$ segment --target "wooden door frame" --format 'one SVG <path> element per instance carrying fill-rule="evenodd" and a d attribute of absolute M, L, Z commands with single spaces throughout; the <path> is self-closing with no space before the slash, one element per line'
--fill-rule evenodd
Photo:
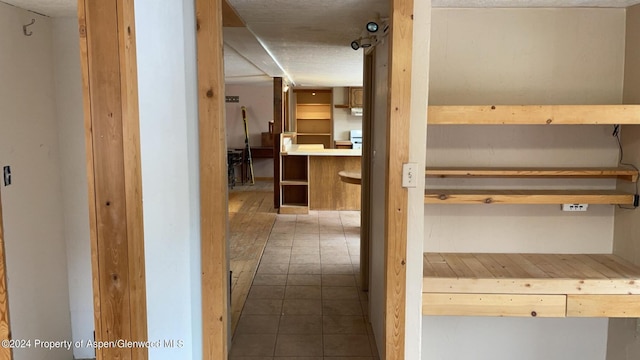
<path fill-rule="evenodd" d="M 0 191 L 0 341 L 9 340 L 11 339 L 10 321 L 9 311 L 6 264 L 3 218 L 1 193 Z M 0 346 L 0 359 L 4 359 L 9 360 L 13 359 L 12 347 L 8 346 Z"/>

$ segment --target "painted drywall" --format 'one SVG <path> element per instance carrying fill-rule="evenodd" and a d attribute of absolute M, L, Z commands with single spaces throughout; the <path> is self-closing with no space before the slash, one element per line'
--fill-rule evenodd
<path fill-rule="evenodd" d="M 436 360 L 464 360 L 468 359 L 481 360 L 581 360 L 604 359 L 606 348 L 606 319 L 576 319 L 572 320 L 547 318 L 527 319 L 526 324 L 519 318 L 443 317 L 429 317 L 429 325 L 424 327 L 423 336 L 423 359 Z"/>
<path fill-rule="evenodd" d="M 273 104 L 273 84 L 261 82 L 256 84 L 227 84 L 225 91 L 226 96 L 240 96 L 240 103 L 226 103 L 227 147 L 233 149 L 237 148 L 241 149 L 245 147 L 245 135 L 241 107 L 244 106 L 247 108 L 247 119 L 249 131 L 249 142 L 251 146 L 261 146 L 261 132 L 269 132 L 269 121 L 273 120 L 274 109 Z M 260 177 L 273 178 L 273 159 L 253 159 L 254 173 L 255 177 Z M 239 172 L 236 178 L 240 179 Z"/>
<path fill-rule="evenodd" d="M 337 108 L 333 107 L 333 135 L 334 141 L 339 140 L 350 140 L 350 130 L 362 130 L 362 116 L 357 116 L 351 115 L 351 109 Z M 333 105 L 340 105 L 349 104 L 349 87 L 335 87 L 333 90 Z"/>
<path fill-rule="evenodd" d="M 52 26 L 51 19 L 0 3 L 0 93 L 0 166 L 11 166 L 13 184 L 5 187 L 1 184 L 5 234 L 5 241 L 10 319 L 12 338 L 30 340 L 33 346 L 29 349 L 14 349 L 14 359 L 39 359 L 66 360 L 72 357 L 72 351 L 64 349 L 50 350 L 35 346 L 35 340 L 72 340 L 69 307 L 69 289 L 67 277 L 67 257 L 65 246 L 61 177 L 54 97 Z M 24 36 L 22 25 L 29 23 L 33 18 L 37 21 L 31 26 L 32 36 Z"/>
<path fill-rule="evenodd" d="M 195 60 L 194 41 L 195 33 L 193 4 L 173 1 L 142 0 L 135 3 L 140 119 L 146 278 L 148 335 L 151 341 L 184 340 L 183 347 L 162 347 L 149 349 L 149 359 L 198 359 L 202 358 L 200 259 L 199 218 L 197 110 L 195 96 Z"/>
<path fill-rule="evenodd" d="M 372 149 L 371 164 L 371 180 L 370 190 L 371 202 L 370 256 L 369 307 L 369 315 L 379 354 L 384 354 L 385 339 L 384 335 L 385 323 L 385 289 L 384 285 L 385 275 L 385 210 L 386 206 L 385 195 L 385 189 L 387 148 L 388 88 L 388 63 L 389 49 L 388 42 L 376 46 L 374 55 L 373 104 L 371 144 Z"/>
<path fill-rule="evenodd" d="M 421 313 L 422 315 L 422 284 L 424 241 L 423 243 L 425 223 L 424 213 L 423 190 L 425 186 L 425 178 L 418 176 L 417 187 L 408 189 L 407 249 L 405 337 L 405 359 L 420 359 L 422 347 L 421 339 L 422 329 Z M 411 116 L 409 146 L 409 162 L 415 163 L 417 169 L 424 169 L 426 159 L 425 144 L 427 140 L 427 128 L 425 119 L 427 118 L 427 102 L 429 90 L 429 62 L 423 59 L 429 59 L 431 23 L 431 0 L 414 1 L 411 91 Z"/>
<path fill-rule="evenodd" d="M 640 70 L 637 65 L 640 61 L 640 47 L 636 41 L 640 36 L 640 5 L 626 9 L 626 37 L 624 87 L 623 102 L 630 104 L 640 104 Z M 609 319 L 609 334 L 607 350 L 607 360 L 628 360 L 637 359 L 640 355 L 640 344 L 637 327 L 639 319 Z M 640 233 L 640 212 L 631 210 L 616 209 L 614 233 L 614 254 L 640 265 L 640 245 L 638 237 Z M 623 162 L 640 165 L 640 127 L 633 125 L 631 126 L 623 126 L 621 136 L 624 153 Z M 634 185 L 627 182 L 620 181 L 618 187 L 626 191 L 635 191 Z"/>
<path fill-rule="evenodd" d="M 79 38 L 76 18 L 52 18 L 54 93 L 59 149 L 62 195 L 61 207 L 64 218 L 64 233 L 66 248 L 69 289 L 69 306 L 71 314 L 72 335 L 74 342 L 93 338 L 94 324 L 91 262 L 86 157 L 85 152 L 82 83 L 79 50 Z M 95 357 L 94 349 L 85 347 L 73 348 L 73 356 L 79 360 Z"/>
<path fill-rule="evenodd" d="M 622 97 L 625 9 L 434 9 L 432 15 L 429 104 L 576 104 L 621 103 Z M 425 206 L 424 251 L 607 253 L 612 250 L 613 206 L 590 206 L 589 212 L 578 214 L 562 213 L 559 206 L 439 206 Z M 617 162 L 617 145 L 608 126 L 429 126 L 427 141 L 427 166 L 615 166 Z M 577 341 L 545 343 L 547 335 L 563 339 L 569 331 L 594 341 L 579 340 L 579 344 L 590 348 L 584 359 L 604 359 L 606 342 L 595 340 L 607 337 L 607 322 L 564 319 L 560 324 L 519 319 L 497 324 L 493 319 L 423 317 L 423 335 L 439 332 L 449 340 L 423 343 L 423 359 L 490 359 L 522 358 L 522 348 L 550 347 L 558 359 L 573 356 Z M 615 188 L 615 181 L 571 181 L 511 180 L 427 179 L 427 187 L 465 186 L 471 188 L 546 188 L 559 187 L 590 188 Z M 543 334 L 515 340 L 519 347 L 493 347 L 491 353 L 478 355 L 477 348 L 450 344 L 491 343 L 497 339 L 510 339 L 518 332 L 528 334 Z M 476 328 L 471 340 L 462 328 Z"/>

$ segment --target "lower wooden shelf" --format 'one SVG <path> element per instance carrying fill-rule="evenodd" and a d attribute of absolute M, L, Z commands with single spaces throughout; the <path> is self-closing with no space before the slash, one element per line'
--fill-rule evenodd
<path fill-rule="evenodd" d="M 281 204 L 279 209 L 279 213 L 282 214 L 308 214 L 309 210 L 308 205 L 304 204 Z"/>
<path fill-rule="evenodd" d="M 634 194 L 611 190 L 480 190 L 446 189 L 425 189 L 424 203 L 427 204 L 568 204 L 577 204 L 575 203 L 588 204 L 629 205 L 634 205 Z"/>
<path fill-rule="evenodd" d="M 480 316 L 561 317 L 640 317 L 640 267 L 614 255 L 600 254 L 512 254 L 424 253 L 423 299 L 423 315 Z"/>

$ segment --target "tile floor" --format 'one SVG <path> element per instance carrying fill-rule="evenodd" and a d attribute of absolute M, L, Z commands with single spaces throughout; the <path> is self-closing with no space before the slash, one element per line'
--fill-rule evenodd
<path fill-rule="evenodd" d="M 230 360 L 264 360 L 268 359 L 311 360 L 331 359 L 336 360 L 368 360 L 379 359 L 370 326 L 367 319 L 367 295 L 358 289 L 359 275 L 359 251 L 360 213 L 351 211 L 319 211 L 304 215 L 278 215 L 267 244 L 240 318 L 231 349 Z"/>

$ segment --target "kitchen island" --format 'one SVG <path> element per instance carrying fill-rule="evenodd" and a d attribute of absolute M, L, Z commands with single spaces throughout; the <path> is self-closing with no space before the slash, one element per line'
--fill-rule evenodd
<path fill-rule="evenodd" d="M 360 210 L 360 186 L 342 182 L 338 174 L 341 171 L 354 171 L 359 172 L 361 168 L 361 149 L 324 149 L 323 145 L 307 144 L 292 144 L 284 147 L 281 153 L 282 159 L 282 168 L 280 182 L 281 190 L 280 213 L 292 213 L 301 214 L 308 213 L 308 210 Z"/>

